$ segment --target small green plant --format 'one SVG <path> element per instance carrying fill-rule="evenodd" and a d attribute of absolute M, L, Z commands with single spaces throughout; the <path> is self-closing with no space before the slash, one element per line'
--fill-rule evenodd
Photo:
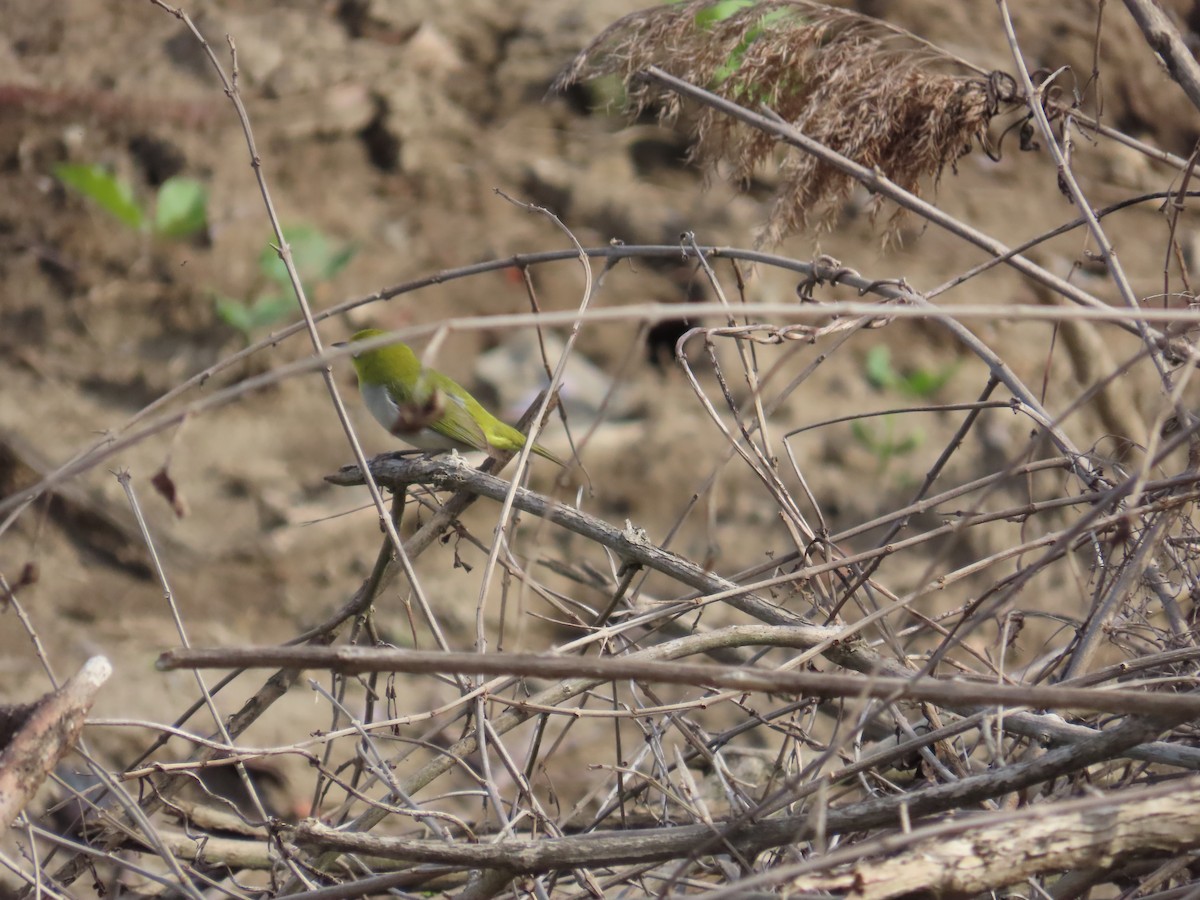
<path fill-rule="evenodd" d="M 872 348 L 868 353 L 864 365 L 864 377 L 877 390 L 894 390 L 918 399 L 927 400 L 937 393 L 956 373 L 958 365 L 952 364 L 935 371 L 918 368 L 906 373 L 897 372 L 892 363 L 890 351 L 887 346 L 881 345 Z M 896 416 L 884 415 L 880 427 L 868 426 L 863 420 L 852 423 L 852 433 L 855 440 L 875 457 L 881 474 L 894 459 L 914 452 L 924 442 L 924 433 L 918 428 L 902 436 L 896 433 Z"/>
<path fill-rule="evenodd" d="M 916 429 L 903 436 L 896 435 L 896 417 L 892 415 L 883 415 L 879 427 L 871 427 L 862 421 L 854 421 L 851 425 L 852 434 L 857 443 L 866 449 L 875 457 L 878 473 L 883 474 L 895 458 L 911 454 L 924 443 L 924 434 L 920 429 Z"/>
<path fill-rule="evenodd" d="M 281 321 L 296 307 L 286 267 L 272 243 L 268 244 L 259 255 L 259 271 L 276 289 L 247 302 L 223 296 L 214 297 L 215 310 L 221 321 L 237 330 L 248 339 L 255 332 Z M 303 283 L 311 285 L 330 280 L 349 263 L 358 249 L 352 244 L 335 249 L 320 230 L 309 226 L 297 226 L 284 229 L 285 239 L 290 247 L 294 264 Z"/>
<path fill-rule="evenodd" d="M 892 364 L 890 350 L 886 345 L 879 345 L 869 350 L 864 366 L 865 375 L 869 383 L 874 387 L 881 390 L 896 390 L 918 399 L 931 399 L 957 372 L 958 364 L 950 364 L 936 371 L 917 368 L 906 374 L 902 374 L 896 371 Z"/>
<path fill-rule="evenodd" d="M 55 177 L 66 186 L 88 198 L 127 227 L 139 231 L 149 229 L 157 235 L 173 239 L 184 239 L 203 232 L 207 227 L 207 189 L 201 182 L 185 177 L 171 177 L 158 188 L 152 219 L 137 201 L 131 186 L 98 164 L 60 164 L 53 169 Z"/>

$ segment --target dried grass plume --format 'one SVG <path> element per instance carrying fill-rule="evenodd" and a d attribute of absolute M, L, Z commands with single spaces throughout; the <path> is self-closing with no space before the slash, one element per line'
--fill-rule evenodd
<path fill-rule="evenodd" d="M 735 9 L 711 0 L 697 0 L 643 10 L 622 18 L 598 35 L 556 80 L 559 90 L 588 78 L 616 74 L 626 87 L 626 111 L 634 115 L 656 107 L 663 121 L 676 121 L 682 109 L 679 97 L 637 76 L 651 65 L 753 110 L 766 105 L 807 135 L 863 165 L 876 169 L 913 194 L 978 145 L 986 148 L 986 129 L 998 106 L 987 75 L 908 33 L 875 19 L 806 0 L 767 0 Z M 831 226 L 854 184 L 850 177 L 808 155 L 792 151 L 780 163 L 781 182 L 760 241 L 767 244 L 806 228 Z M 705 107 L 689 123 L 695 139 L 692 160 L 709 170 L 727 162 L 733 178 L 744 183 L 773 154 L 777 139 Z"/>

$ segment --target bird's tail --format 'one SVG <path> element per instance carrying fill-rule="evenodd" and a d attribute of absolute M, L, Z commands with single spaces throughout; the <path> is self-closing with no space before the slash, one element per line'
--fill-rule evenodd
<path fill-rule="evenodd" d="M 533 453 L 550 461 L 562 468 L 566 468 L 566 462 L 539 444 L 535 443 L 532 448 Z"/>

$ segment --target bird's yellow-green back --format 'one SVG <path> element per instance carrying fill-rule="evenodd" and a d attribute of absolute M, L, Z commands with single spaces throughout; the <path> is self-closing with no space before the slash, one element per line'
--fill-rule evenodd
<path fill-rule="evenodd" d="M 355 354 L 352 358 L 363 397 L 375 418 L 395 436 L 423 449 L 496 450 L 516 453 L 526 444 L 526 436 L 490 413 L 464 388 L 448 376 L 423 366 L 411 348 L 401 342 Z M 404 407 L 433 405 L 438 412 L 436 419 L 424 423 L 413 434 L 398 424 L 411 420 Z M 379 329 L 363 329 L 353 335 L 351 343 L 367 340 L 387 334 Z M 531 451 L 562 466 L 566 464 L 542 446 L 535 444 Z M 431 440 L 425 436 L 430 432 L 439 437 Z"/>

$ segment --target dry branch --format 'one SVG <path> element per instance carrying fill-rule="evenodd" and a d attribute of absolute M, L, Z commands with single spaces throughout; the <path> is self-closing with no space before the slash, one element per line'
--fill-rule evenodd
<path fill-rule="evenodd" d="M 403 548 L 391 521 L 371 579 L 323 625 L 295 639 L 322 646 L 208 653 L 210 663 L 284 666 L 233 718 L 221 740 L 196 740 L 197 758 L 249 752 L 233 743 L 311 665 L 349 672 L 476 673 L 501 677 L 401 712 L 385 679 L 362 678 L 363 705 L 350 678 L 322 695 L 335 712 L 313 794 L 312 819 L 290 831 L 256 819 L 246 830 L 270 841 L 223 841 L 211 819 L 191 819 L 192 838 L 153 820 L 190 770 L 153 763 L 138 774 L 153 788 L 140 805 L 97 815 L 89 853 L 107 872 L 133 866 L 131 849 L 159 853 L 178 893 L 200 896 L 212 865 L 292 871 L 281 892 L 330 899 L 425 885 L 431 873 L 472 879 L 462 897 L 492 896 L 526 873 L 539 880 L 519 887 L 542 897 L 567 893 L 569 876 L 594 896 L 634 886 L 674 894 L 722 879 L 729 896 L 757 885 L 826 891 L 982 891 L 1068 868 L 1195 849 L 1197 778 L 1135 792 L 1123 786 L 1150 776 L 1122 758 L 1197 768 L 1193 723 L 1199 716 L 1190 620 L 1177 613 L 1170 632 L 1159 631 L 1158 610 L 1195 585 L 1194 474 L 1129 477 L 1075 446 L 1061 427 L 1079 407 L 1029 390 L 1001 356 L 901 280 L 877 283 L 842 266 L 700 247 L 688 236 L 682 246 L 537 253 L 434 274 L 313 315 L 297 290 L 316 356 L 213 395 L 178 415 L 210 409 L 257 387 L 330 365 L 313 328 L 323 316 L 454 277 L 568 257 L 618 259 L 645 256 L 699 263 L 720 295 L 719 258 L 750 259 L 802 273 L 805 288 L 831 283 L 882 298 L 879 305 L 755 304 L 736 268 L 741 308 L 698 304 L 689 312 L 729 323 L 704 335 L 710 342 L 735 340 L 740 369 L 711 358 L 729 407 L 712 418 L 758 476 L 796 541 L 758 568 L 725 579 L 646 537 L 448 460 L 379 460 L 340 472 L 334 483 L 427 484 L 460 492 Z M 715 4 L 698 0 L 639 13 L 616 24 L 586 49 L 564 80 L 609 70 L 625 79 L 634 109 L 657 105 L 669 119 L 696 100 L 696 159 L 745 179 L 784 142 L 807 152 L 781 157 L 784 179 L 766 237 L 831 220 L 854 182 L 933 221 L 1080 305 L 1077 319 L 1107 317 L 1132 330 L 1141 310 L 1118 310 L 913 196 L 984 137 L 988 120 L 1012 92 L 1002 80 L 952 73 L 959 61 L 875 20 L 803 0 L 769 0 L 716 21 L 700 21 Z M 772 460 L 774 413 L 807 375 L 771 396 L 773 370 L 759 371 L 758 344 L 824 340 L 836 330 L 805 324 L 835 314 L 932 319 L 985 362 L 990 380 L 1012 392 L 1012 408 L 1054 439 L 1073 488 L 963 512 L 948 505 L 949 496 L 979 497 L 1019 473 L 1032 485 L 1037 462 L 1015 456 L 1006 467 L 845 530 L 856 537 L 889 521 L 894 532 L 871 551 L 802 521 L 821 490 L 799 496 Z M 691 588 L 665 603 L 643 597 L 637 612 L 535 656 L 373 651 L 327 647 L 352 620 L 351 641 L 388 641 L 397 623 L 370 606 L 378 589 L 403 568 L 419 598 L 422 587 L 408 563 L 475 495 L 493 497 L 575 532 L 614 564 L 588 584 L 616 603 L 639 596 L 632 571 L 641 566 Z M 1004 616 L 996 642 L 955 640 L 992 624 L 992 610 L 1020 612 L 1014 591 L 1065 559 L 1104 602 L 1089 624 L 1055 607 L 1064 636 L 1031 661 Z M 428 326 L 440 339 L 457 330 L 660 321 L 678 308 L 610 305 L 608 309 L 447 320 Z M 1021 542 L 979 551 L 910 582 L 878 565 L 885 560 L 917 561 L 936 539 L 975 538 L 985 522 L 1020 516 Z M 174 392 L 137 414 L 148 426 L 47 476 L 41 485 L 0 501 L 0 514 L 179 419 L 150 417 Z M 998 576 L 952 612 L 915 608 L 930 590 L 991 572 L 1019 554 L 1014 575 Z M 776 651 L 737 668 L 668 661 L 746 645 L 797 648 L 796 660 Z M 664 639 L 663 627 L 690 628 L 708 603 L 720 603 L 766 624 L 736 625 Z M 957 476 L 946 464 L 978 430 L 978 403 L 930 472 L 919 494 Z M 498 535 L 489 562 L 549 597 L 553 592 Z M 1021 708 L 1098 710 L 1127 718 L 1076 723 Z M 1097 649 L 1123 640 L 1128 664 L 1090 673 Z M 694 701 L 655 694 L 659 683 L 723 689 Z M 574 777 L 584 758 L 594 787 L 561 793 L 556 766 Z M 997 304 L 990 319 L 1064 318 L 1062 310 L 1026 311 Z M 255 170 L 260 165 L 234 77 L 224 82 L 242 121 Z M 1156 466 L 1191 437 L 1183 432 L 1146 453 Z M 1081 784 L 1114 792 L 1099 799 L 1054 803 Z M 571 743 L 611 725 L 612 747 L 584 744 L 585 759 Z M 1183 360 L 1188 349 L 1144 325 L 1152 344 Z M 386 819 L 385 828 L 426 827 L 420 838 L 366 835 Z M 792 670 L 819 657 L 854 674 Z M 41 857 L 34 890 L 59 891 Z M 395 876 L 375 875 L 397 864 L 345 852 L 383 854 L 409 868 Z M 476 646 L 495 647 L 484 622 L 481 590 Z M 590 601 L 565 596 L 572 629 Z M 234 872 L 213 890 L 240 896 L 242 878 Z M 840 702 L 770 703 L 771 695 L 798 695 Z M 731 771 L 738 754 L 763 764 L 749 774 Z M 915 522 L 917 514 L 950 514 L 940 529 Z M 812 625 L 799 614 L 832 609 L 828 625 Z M 776 588 L 795 589 L 801 600 L 773 602 Z M 1041 681 L 1073 675 L 1078 682 L 1043 688 Z M 1047 607 L 1064 594 L 1047 578 Z M 441 682 L 412 680 L 433 697 Z M 931 826 L 927 818 L 952 812 L 959 818 Z M 87 871 L 79 855 L 62 877 Z M 206 655 L 172 654 L 176 666 Z"/>
<path fill-rule="evenodd" d="M 1200 110 L 1200 65 L 1178 29 L 1163 10 L 1152 0 L 1125 0 L 1125 5 L 1142 31 L 1147 43 L 1165 62 L 1173 78 L 1181 87 L 1196 108 Z"/>
<path fill-rule="evenodd" d="M 9 709 L 4 717 L 4 746 L 0 756 L 0 820 L 6 828 L 20 814 L 65 753 L 69 751 L 77 740 L 98 691 L 111 675 L 111 664 L 103 657 L 92 657 L 62 687 L 29 706 Z"/>
<path fill-rule="evenodd" d="M 385 672 L 502 675 L 548 678 L 631 679 L 653 683 L 677 684 L 728 690 L 839 699 L 867 697 L 889 701 L 908 700 L 955 706 L 1031 707 L 1052 710 L 1074 709 L 1128 715 L 1200 718 L 1200 695 L 1155 693 L 1091 688 L 1043 687 L 921 677 L 905 678 L 775 670 L 604 657 L 546 656 L 527 654 L 488 654 L 351 647 L 263 647 L 231 648 L 180 648 L 162 653 L 157 663 L 159 670 L 276 667 L 325 669 L 342 674 Z M 730 636 L 729 644 L 811 648 L 814 636 L 811 627 L 734 627 L 722 631 Z"/>
<path fill-rule="evenodd" d="M 671 859 L 687 859 L 733 847 L 752 857 L 765 850 L 810 839 L 820 830 L 827 835 L 899 825 L 916 818 L 1027 787 L 1091 765 L 1151 736 L 1164 722 L 1157 725 L 1133 719 L 1077 747 L 1057 749 L 1040 758 L 1019 763 L 994 772 L 907 793 L 854 803 L 842 808 L 777 817 L 760 822 L 721 822 L 703 825 L 593 832 L 585 835 L 534 840 L 503 840 L 483 845 L 378 836 L 339 830 L 308 819 L 297 827 L 293 836 L 299 843 L 341 852 L 364 853 L 388 858 L 529 873 L 545 872 L 579 865 L 598 866 L 624 865 Z"/>
<path fill-rule="evenodd" d="M 1113 868 L 1132 857 L 1177 856 L 1200 848 L 1200 780 L 1194 776 L 1165 785 L 1116 791 L 1100 796 L 1037 805 L 1015 812 L 929 826 L 907 835 L 887 836 L 798 868 L 828 869 L 830 874 L 794 875 L 781 870 L 773 881 L 797 892 L 852 890 L 859 900 L 882 900 L 919 893 L 943 896 L 983 893 L 1048 873 L 1090 870 L 1099 872 Z M 853 855 L 859 860 L 835 872 L 838 858 Z"/>
<path fill-rule="evenodd" d="M 706 571 L 697 564 L 657 547 L 637 533 L 620 530 L 581 511 L 551 501 L 529 490 L 516 493 L 514 506 L 580 534 L 629 560 L 661 572 L 696 589 L 710 600 L 715 596 L 767 624 L 791 628 L 793 635 L 799 635 L 801 628 L 811 636 L 809 647 L 818 648 L 833 663 L 863 674 L 909 679 L 913 672 L 866 649 L 861 643 L 849 641 L 843 629 L 810 625 L 793 613 L 752 594 L 747 589 Z M 445 489 L 466 490 L 497 501 L 507 494 L 507 482 L 447 459 L 393 457 L 385 455 L 371 461 L 376 480 L 383 485 L 422 483 Z M 1005 728 L 1040 742 L 1073 744 L 1096 736 L 1094 729 L 1064 722 L 1058 717 L 1015 712 L 1005 715 Z M 1131 748 L 1128 756 L 1188 768 L 1200 768 L 1200 755 L 1192 748 L 1158 743 Z M 584 678 L 559 686 L 534 699 L 549 706 L 592 686 L 596 680 Z M 351 464 L 328 478 L 334 484 L 355 485 L 361 476 Z M 710 633 L 685 639 L 698 645 L 686 652 L 699 653 L 719 642 Z M 444 768 L 445 761 L 435 761 L 408 786 L 413 790 Z M 666 644 L 637 653 L 639 658 L 670 658 Z M 467 737 L 454 748 L 464 754 L 475 751 L 474 737 Z M 514 709 L 506 713 L 505 727 L 513 727 L 525 715 Z M 663 608 L 653 618 L 669 615 L 683 603 Z M 957 711 L 968 715 L 976 711 L 968 707 Z"/>

